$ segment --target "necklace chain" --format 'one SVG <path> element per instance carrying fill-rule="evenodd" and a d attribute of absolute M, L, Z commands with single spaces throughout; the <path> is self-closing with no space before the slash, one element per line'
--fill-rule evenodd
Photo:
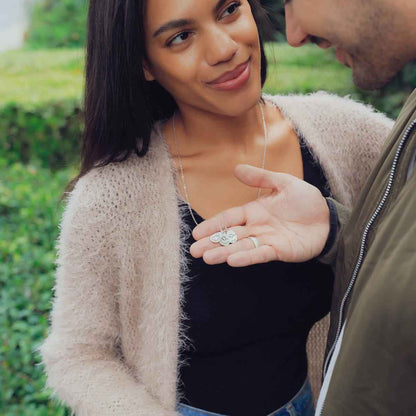
<path fill-rule="evenodd" d="M 180 169 L 181 174 L 181 178 L 183 186 L 187 205 L 190 213 L 196 225 L 199 225 L 195 218 L 190 205 L 188 193 L 184 174 L 182 160 L 179 151 L 175 123 L 175 112 L 172 118 L 172 122 L 175 144 L 176 150 L 177 152 Z M 263 109 L 261 103 L 259 103 L 262 119 L 264 134 L 264 144 L 262 165 L 262 169 L 266 168 L 265 167 L 266 156 L 268 135 L 266 121 L 265 123 L 265 118 Z M 258 199 L 261 195 L 261 188 L 258 188 Z"/>

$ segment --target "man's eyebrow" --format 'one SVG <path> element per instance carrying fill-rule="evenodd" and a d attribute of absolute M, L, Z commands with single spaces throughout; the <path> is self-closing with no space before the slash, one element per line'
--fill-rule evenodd
<path fill-rule="evenodd" d="M 173 29 L 177 29 L 183 27 L 194 24 L 196 20 L 190 19 L 176 19 L 178 20 L 173 20 L 166 23 L 161 26 L 154 32 L 153 37 L 154 38 L 158 37 L 161 34 L 165 32 Z M 223 6 L 228 0 L 219 0 L 216 5 L 214 9 L 214 13 L 216 14 Z"/>
<path fill-rule="evenodd" d="M 178 20 L 173 20 L 166 23 L 161 26 L 154 32 L 153 37 L 154 38 L 158 37 L 162 33 L 170 30 L 179 28 L 194 24 L 196 20 L 190 19 L 176 19 Z"/>

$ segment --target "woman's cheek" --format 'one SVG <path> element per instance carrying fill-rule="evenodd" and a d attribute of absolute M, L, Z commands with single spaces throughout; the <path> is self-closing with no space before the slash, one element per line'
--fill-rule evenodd
<path fill-rule="evenodd" d="M 192 65 L 192 63 L 184 59 L 181 59 L 177 61 L 170 61 L 168 65 L 164 67 L 162 71 L 160 71 L 160 76 L 155 79 L 175 98 L 181 98 L 191 89 L 194 84 L 195 76 Z"/>
<path fill-rule="evenodd" d="M 243 18 L 238 21 L 233 29 L 233 36 L 235 40 L 244 45 L 260 49 L 259 36 L 256 24 L 252 16 L 250 15 Z"/>

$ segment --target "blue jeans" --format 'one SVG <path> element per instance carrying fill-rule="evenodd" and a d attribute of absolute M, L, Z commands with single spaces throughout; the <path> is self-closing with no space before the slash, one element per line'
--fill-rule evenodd
<path fill-rule="evenodd" d="M 312 393 L 310 384 L 307 379 L 299 392 L 286 404 L 280 408 L 265 416 L 314 416 L 314 406 Z M 227 416 L 195 408 L 181 403 L 177 406 L 177 411 L 183 416 Z"/>

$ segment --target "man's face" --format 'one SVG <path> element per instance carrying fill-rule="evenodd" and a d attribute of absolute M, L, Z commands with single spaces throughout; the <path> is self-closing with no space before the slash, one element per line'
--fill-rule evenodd
<path fill-rule="evenodd" d="M 285 0 L 287 38 L 290 45 L 297 47 L 309 42 L 315 43 L 322 48 L 334 47 L 338 60 L 352 69 L 354 82 L 358 87 L 371 90 L 383 87 L 409 62 L 415 58 L 415 49 L 409 48 L 408 35 L 403 24 L 403 17 L 400 17 L 394 1 L 387 0 Z"/>

